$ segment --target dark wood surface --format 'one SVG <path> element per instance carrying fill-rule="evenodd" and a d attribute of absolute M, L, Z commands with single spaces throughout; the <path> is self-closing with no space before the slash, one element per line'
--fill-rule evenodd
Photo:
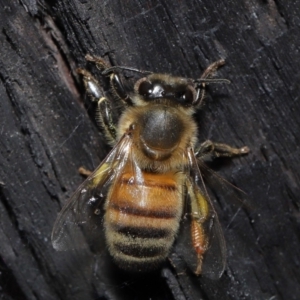
<path fill-rule="evenodd" d="M 298 0 L 240 1 L 181 0 L 171 1 L 37 1 L 32 0 L 14 1 L 0 0 L 0 200 L 0 299 L 208 299 L 300 299 L 300 226 L 299 176 L 300 104 L 299 100 L 300 64 L 300 4 Z M 227 267 L 221 279 L 216 281 L 194 277 L 188 271 L 177 275 L 167 264 L 156 274 L 142 278 L 121 274 L 111 264 L 106 254 L 97 257 L 87 253 L 58 253 L 51 246 L 50 235 L 57 213 L 82 180 L 77 170 L 81 165 L 91 169 L 96 167 L 108 150 L 84 105 L 84 91 L 82 83 L 75 71 L 77 67 L 85 67 L 84 57 L 86 53 L 102 56 L 112 63 L 183 76 L 197 78 L 210 63 L 224 57 L 226 64 L 218 73 L 218 77 L 231 79 L 231 85 L 210 85 L 204 109 L 195 116 L 199 124 L 201 140 L 210 139 L 238 146 L 247 145 L 252 149 L 250 155 L 230 161 L 223 160 L 214 165 L 219 174 L 246 192 L 250 205 L 233 205 L 225 194 L 217 190 L 215 203 L 227 242 Z M 180 255 L 173 258 L 175 264 L 180 265 Z"/>

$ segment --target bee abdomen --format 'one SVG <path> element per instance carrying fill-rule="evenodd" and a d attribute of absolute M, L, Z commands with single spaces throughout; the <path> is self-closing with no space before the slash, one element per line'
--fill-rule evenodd
<path fill-rule="evenodd" d="M 152 228 L 140 226 L 141 227 L 123 226 L 119 224 L 118 224 L 114 226 L 113 230 L 121 234 L 135 238 L 137 237 L 140 238 L 166 238 L 172 234 L 172 232 L 167 228 Z"/>
<path fill-rule="evenodd" d="M 160 174 L 154 174 L 142 183 L 144 184 L 135 185 L 124 183 L 129 175 L 125 173 L 122 179 L 121 177 L 122 184 L 116 184 L 109 196 L 109 201 L 106 209 L 105 220 L 106 237 L 110 252 L 114 259 L 121 268 L 131 271 L 148 271 L 157 267 L 167 256 L 174 241 L 179 225 L 182 208 L 182 198 L 176 186 L 176 182 L 169 179 L 169 183 L 163 185 L 159 184 L 155 185 L 155 180 Z"/>
<path fill-rule="evenodd" d="M 178 227 L 176 218 L 157 218 L 133 215 L 112 209 L 113 210 L 108 211 L 111 223 L 106 226 L 107 235 L 107 240 L 110 252 L 119 266 L 124 269 L 131 271 L 148 271 L 157 267 L 167 256 L 175 238 L 176 228 Z M 159 225 L 157 228 L 157 222 Z"/>
<path fill-rule="evenodd" d="M 150 257 L 158 257 L 162 255 L 165 251 L 165 246 L 163 242 L 154 241 L 150 239 L 144 240 L 143 240 L 139 238 L 131 238 L 133 239 L 128 238 L 125 243 L 124 240 L 119 242 L 115 242 L 115 246 L 116 250 L 121 252 L 121 253 L 125 255 L 139 258 Z"/>

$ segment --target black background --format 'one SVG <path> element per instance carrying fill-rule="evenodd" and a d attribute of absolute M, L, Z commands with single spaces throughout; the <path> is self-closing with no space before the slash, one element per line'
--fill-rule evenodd
<path fill-rule="evenodd" d="M 0 200 L 0 299 L 270 299 L 299 299 L 300 295 L 299 166 L 299 122 L 300 3 L 296 0 L 272 0 L 212 1 L 208 0 L 142 1 L 135 0 L 89 1 L 42 1 L 26 0 L 16 1 L 0 0 Z M 112 63 L 183 76 L 197 78 L 210 63 L 224 57 L 226 65 L 218 71 L 218 77 L 231 79 L 231 85 L 209 85 L 205 108 L 195 116 L 199 124 L 201 140 L 209 139 L 237 146 L 248 145 L 252 151 L 249 155 L 230 161 L 220 161 L 217 172 L 247 193 L 249 206 L 232 205 L 221 192 L 216 191 L 216 206 L 227 243 L 228 264 L 224 275 L 217 281 L 194 277 L 186 271 L 175 276 L 173 270 L 166 265 L 161 272 L 141 279 L 121 274 L 111 266 L 106 255 L 94 257 L 87 253 L 57 253 L 51 246 L 50 236 L 53 224 L 59 210 L 82 180 L 77 170 L 81 165 L 93 170 L 109 150 L 83 105 L 84 93 L 83 84 L 75 70 L 85 66 L 85 53 L 101 56 Z"/>

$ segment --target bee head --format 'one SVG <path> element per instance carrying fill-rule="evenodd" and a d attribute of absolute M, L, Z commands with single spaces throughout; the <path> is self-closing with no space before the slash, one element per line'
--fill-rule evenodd
<path fill-rule="evenodd" d="M 160 103 L 167 103 L 170 105 L 185 107 L 200 107 L 204 98 L 204 91 L 206 84 L 213 83 L 230 83 L 230 81 L 226 79 L 215 79 L 211 78 L 213 74 L 220 66 L 224 65 L 225 61 L 222 59 L 210 65 L 205 71 L 199 79 L 191 79 L 173 76 L 165 74 L 154 73 L 133 68 L 118 66 L 107 68 L 102 72 L 102 75 L 109 75 L 111 78 L 111 85 L 117 96 L 129 105 L 139 106 L 143 106 L 149 102 Z M 138 73 L 147 74 L 147 76 L 140 79 L 134 84 L 134 92 L 131 96 L 126 93 L 119 75 L 117 75 L 116 70 L 125 70 Z"/>
<path fill-rule="evenodd" d="M 193 106 L 197 98 L 197 92 L 193 84 L 193 82 L 185 78 L 175 77 L 165 74 L 159 74 L 153 73 L 145 77 L 144 77 L 137 81 L 134 87 L 134 91 L 138 98 L 144 102 L 155 102 L 157 103 L 169 101 L 175 105 L 179 105 L 184 107 L 188 107 Z"/>

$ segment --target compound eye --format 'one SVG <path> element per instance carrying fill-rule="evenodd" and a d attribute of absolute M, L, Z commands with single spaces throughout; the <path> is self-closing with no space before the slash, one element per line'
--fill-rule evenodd
<path fill-rule="evenodd" d="M 192 104 L 194 100 L 194 94 L 192 90 L 188 88 L 186 90 L 181 92 L 178 94 L 178 98 L 177 98 L 180 103 L 185 104 Z"/>
<path fill-rule="evenodd" d="M 143 96 L 147 98 L 152 94 L 153 90 L 153 86 L 151 82 L 145 80 L 141 82 L 138 88 L 138 93 Z"/>

